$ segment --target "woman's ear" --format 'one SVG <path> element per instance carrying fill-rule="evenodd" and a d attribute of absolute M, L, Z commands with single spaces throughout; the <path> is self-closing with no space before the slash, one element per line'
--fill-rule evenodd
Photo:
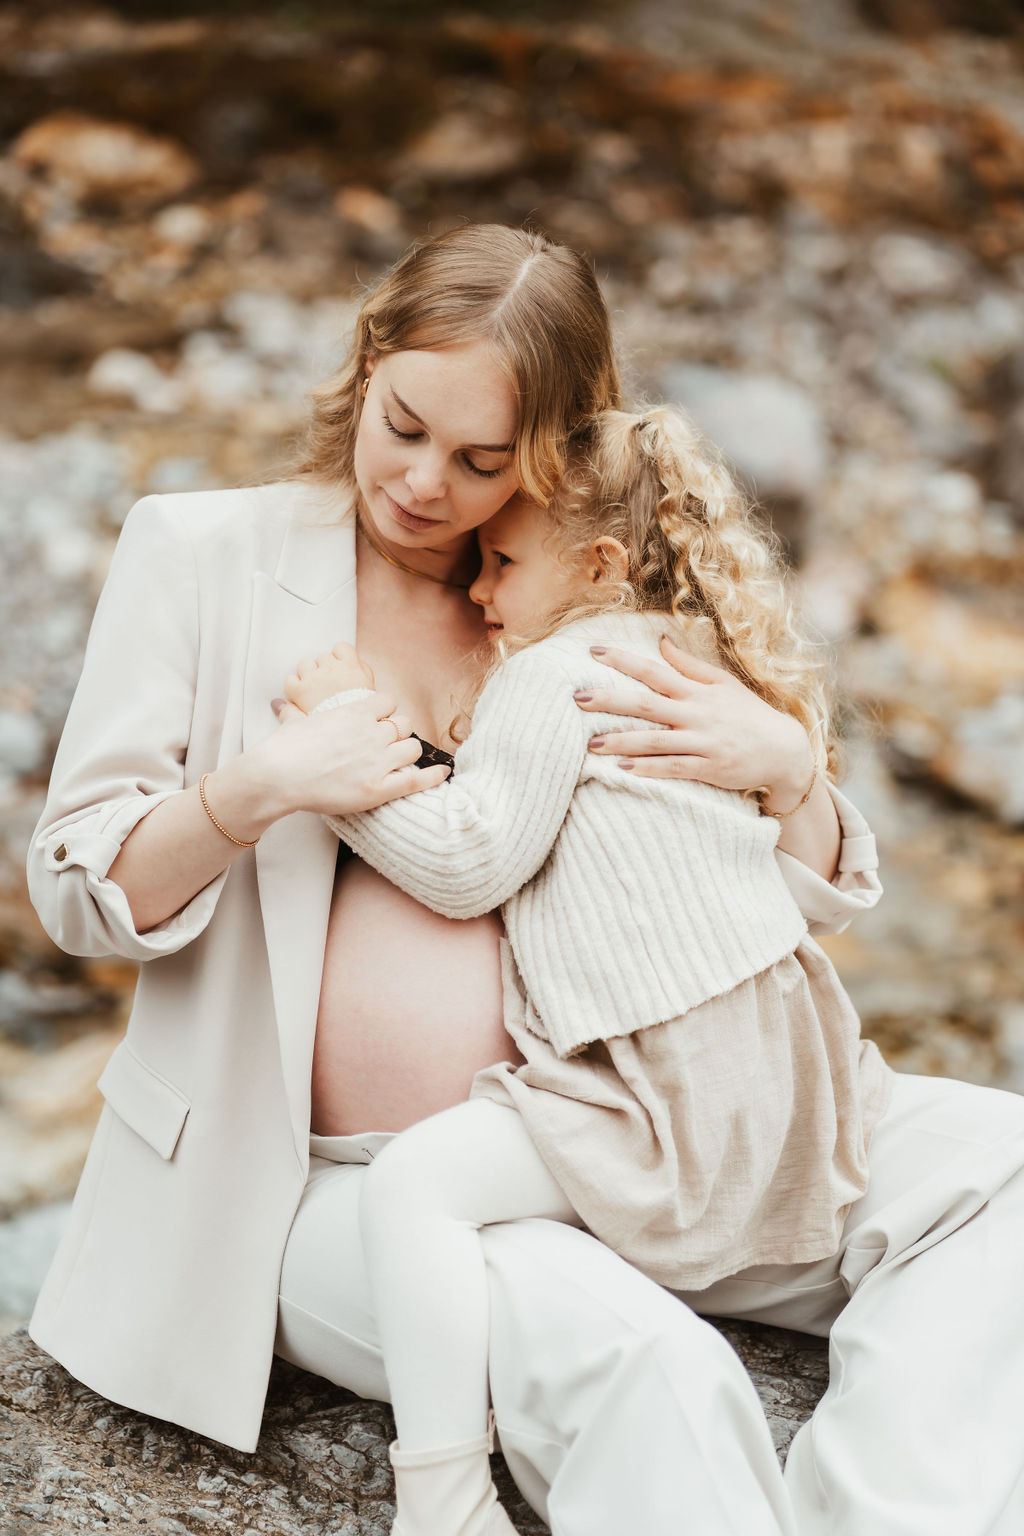
<path fill-rule="evenodd" d="M 597 539 L 592 547 L 591 562 L 591 578 L 593 585 L 605 582 L 622 583 L 628 579 L 629 559 L 627 550 L 620 541 L 609 535 L 603 535 Z"/>

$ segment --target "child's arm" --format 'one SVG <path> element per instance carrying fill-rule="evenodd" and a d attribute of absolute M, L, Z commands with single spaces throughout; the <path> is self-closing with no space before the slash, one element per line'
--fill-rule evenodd
<path fill-rule="evenodd" d="M 413 897 L 445 916 L 466 919 L 497 908 L 537 872 L 550 850 L 570 804 L 586 752 L 587 724 L 573 702 L 573 681 L 541 651 L 526 651 L 515 657 L 487 685 L 477 705 L 470 736 L 457 753 L 454 777 L 442 786 L 374 810 L 328 821 L 356 854 Z"/>

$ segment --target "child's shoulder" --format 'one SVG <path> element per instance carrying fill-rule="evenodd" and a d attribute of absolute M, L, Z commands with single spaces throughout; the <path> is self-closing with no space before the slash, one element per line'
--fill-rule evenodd
<path fill-rule="evenodd" d="M 659 640 L 666 627 L 666 615 L 618 610 L 611 610 L 569 623 L 530 649 L 554 660 L 577 661 L 582 657 L 590 658 L 592 646 L 610 646 L 626 649 L 647 657 L 660 659 Z"/>

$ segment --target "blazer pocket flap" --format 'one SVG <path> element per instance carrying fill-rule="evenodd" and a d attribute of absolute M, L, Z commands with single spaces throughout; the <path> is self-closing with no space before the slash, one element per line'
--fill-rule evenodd
<path fill-rule="evenodd" d="M 106 1101 L 122 1120 L 166 1161 L 172 1157 L 191 1104 L 180 1091 L 132 1052 L 126 1040 L 122 1041 L 113 1053 L 97 1085 Z"/>

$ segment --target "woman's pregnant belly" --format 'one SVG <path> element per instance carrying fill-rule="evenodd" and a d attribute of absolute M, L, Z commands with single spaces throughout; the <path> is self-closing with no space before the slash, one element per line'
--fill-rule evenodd
<path fill-rule="evenodd" d="M 396 1131 L 467 1098 L 475 1072 L 497 1061 L 521 1059 L 503 1027 L 498 940 L 503 930 L 497 913 L 466 921 L 448 920 L 428 910 L 357 859 L 350 859 L 339 872 L 330 916 L 314 1056 L 312 1090 L 312 1128 L 319 1135 L 347 1135 L 372 1130 Z"/>

